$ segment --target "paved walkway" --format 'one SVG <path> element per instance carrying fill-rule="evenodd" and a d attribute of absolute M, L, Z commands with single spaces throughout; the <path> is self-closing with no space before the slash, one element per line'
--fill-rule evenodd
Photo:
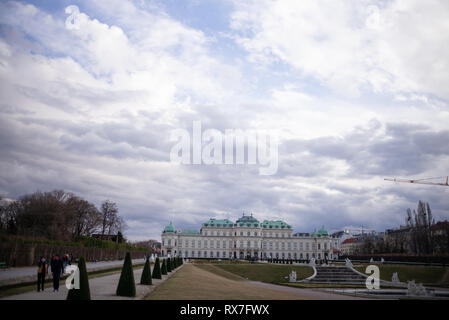
<path fill-rule="evenodd" d="M 37 266 L 31 266 L 29 267 L 20 267 L 4 269 L 0 269 L 0 287 L 2 286 L 15 284 L 24 283 L 36 280 Z M 123 265 L 124 260 L 115 260 L 113 261 L 89 262 L 86 263 L 86 267 L 88 272 L 96 271 L 105 270 L 116 267 L 119 267 Z M 133 259 L 133 265 L 138 264 L 142 264 L 146 261 L 142 257 L 142 259 Z M 51 272 L 49 276 L 51 277 Z"/>
<path fill-rule="evenodd" d="M 134 279 L 136 283 L 136 297 L 134 298 L 116 296 L 116 290 L 120 276 L 120 272 L 110 275 L 101 277 L 97 277 L 89 280 L 89 286 L 92 300 L 135 300 L 142 299 L 151 292 L 158 286 L 173 275 L 177 273 L 183 266 L 182 266 L 172 272 L 167 276 L 163 275 L 163 279 L 153 279 L 153 285 L 149 286 L 139 284 L 143 268 L 134 269 Z M 68 294 L 68 290 L 65 285 L 64 279 L 60 284 L 59 292 L 54 292 L 51 284 L 47 285 L 44 292 L 31 291 L 2 298 L 4 300 L 65 300 Z"/>

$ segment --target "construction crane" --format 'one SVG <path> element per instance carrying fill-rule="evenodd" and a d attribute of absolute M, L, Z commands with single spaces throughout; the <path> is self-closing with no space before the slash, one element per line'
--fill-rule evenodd
<path fill-rule="evenodd" d="M 399 182 L 414 183 L 418 184 L 435 185 L 445 186 L 447 187 L 449 186 L 448 182 L 449 178 L 448 176 L 444 177 L 427 178 L 423 179 L 414 179 L 410 180 L 408 179 L 388 178 L 383 179 L 387 181 Z M 432 182 L 426 180 L 442 179 L 446 178 L 446 181 L 441 183 L 442 182 Z"/>

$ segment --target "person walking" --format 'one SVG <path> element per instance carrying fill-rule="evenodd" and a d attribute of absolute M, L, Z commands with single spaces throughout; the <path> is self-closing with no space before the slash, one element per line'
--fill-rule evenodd
<path fill-rule="evenodd" d="M 68 262 L 68 254 L 64 254 L 62 259 L 64 268 L 65 271 L 66 266 L 67 268 Z"/>
<path fill-rule="evenodd" d="M 38 262 L 38 266 L 37 285 L 37 291 L 40 292 L 40 290 L 44 291 L 44 289 L 45 277 L 48 272 L 48 264 L 45 257 L 41 256 L 39 261 Z"/>
<path fill-rule="evenodd" d="M 59 281 L 61 276 L 64 271 L 64 267 L 61 259 L 60 258 L 59 254 L 56 254 L 53 258 L 50 265 L 51 266 L 51 270 L 53 277 L 53 286 L 54 290 L 52 291 L 59 291 Z"/>

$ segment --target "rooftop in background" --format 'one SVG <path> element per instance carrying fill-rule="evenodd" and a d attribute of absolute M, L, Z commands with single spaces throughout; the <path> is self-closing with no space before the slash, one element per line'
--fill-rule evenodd
<path fill-rule="evenodd" d="M 252 216 L 252 214 L 249 216 L 245 216 L 243 213 L 243 216 L 236 221 L 237 224 L 246 223 L 257 223 L 258 225 L 259 221 Z"/>
<path fill-rule="evenodd" d="M 345 240 L 341 243 L 343 244 L 341 245 L 346 244 L 354 243 L 355 239 L 354 238 L 350 238 Z"/>
<path fill-rule="evenodd" d="M 313 238 L 314 237 L 329 236 L 329 234 L 327 230 L 323 228 L 319 229 L 321 230 L 316 231 L 311 234 Z"/>
<path fill-rule="evenodd" d="M 164 229 L 163 233 L 177 233 L 177 232 L 173 224 L 172 223 L 171 221 L 168 226 L 167 224 L 167 226 Z"/>
<path fill-rule="evenodd" d="M 210 227 L 231 227 L 235 224 L 233 222 L 227 219 L 218 219 L 212 218 L 203 224 L 203 226 Z"/>
<path fill-rule="evenodd" d="M 273 221 L 268 220 L 264 220 L 262 224 L 261 224 L 263 228 L 276 229 L 291 229 L 291 226 L 284 222 L 279 220 Z"/>

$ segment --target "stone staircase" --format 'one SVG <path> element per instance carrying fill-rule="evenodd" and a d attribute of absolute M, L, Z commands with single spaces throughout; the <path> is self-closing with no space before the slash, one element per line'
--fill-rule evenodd
<path fill-rule="evenodd" d="M 343 266 L 330 266 L 324 267 L 318 266 L 316 267 L 317 273 L 315 277 L 306 282 L 312 283 L 331 284 L 364 284 L 367 278 L 353 271 L 347 267 Z"/>

